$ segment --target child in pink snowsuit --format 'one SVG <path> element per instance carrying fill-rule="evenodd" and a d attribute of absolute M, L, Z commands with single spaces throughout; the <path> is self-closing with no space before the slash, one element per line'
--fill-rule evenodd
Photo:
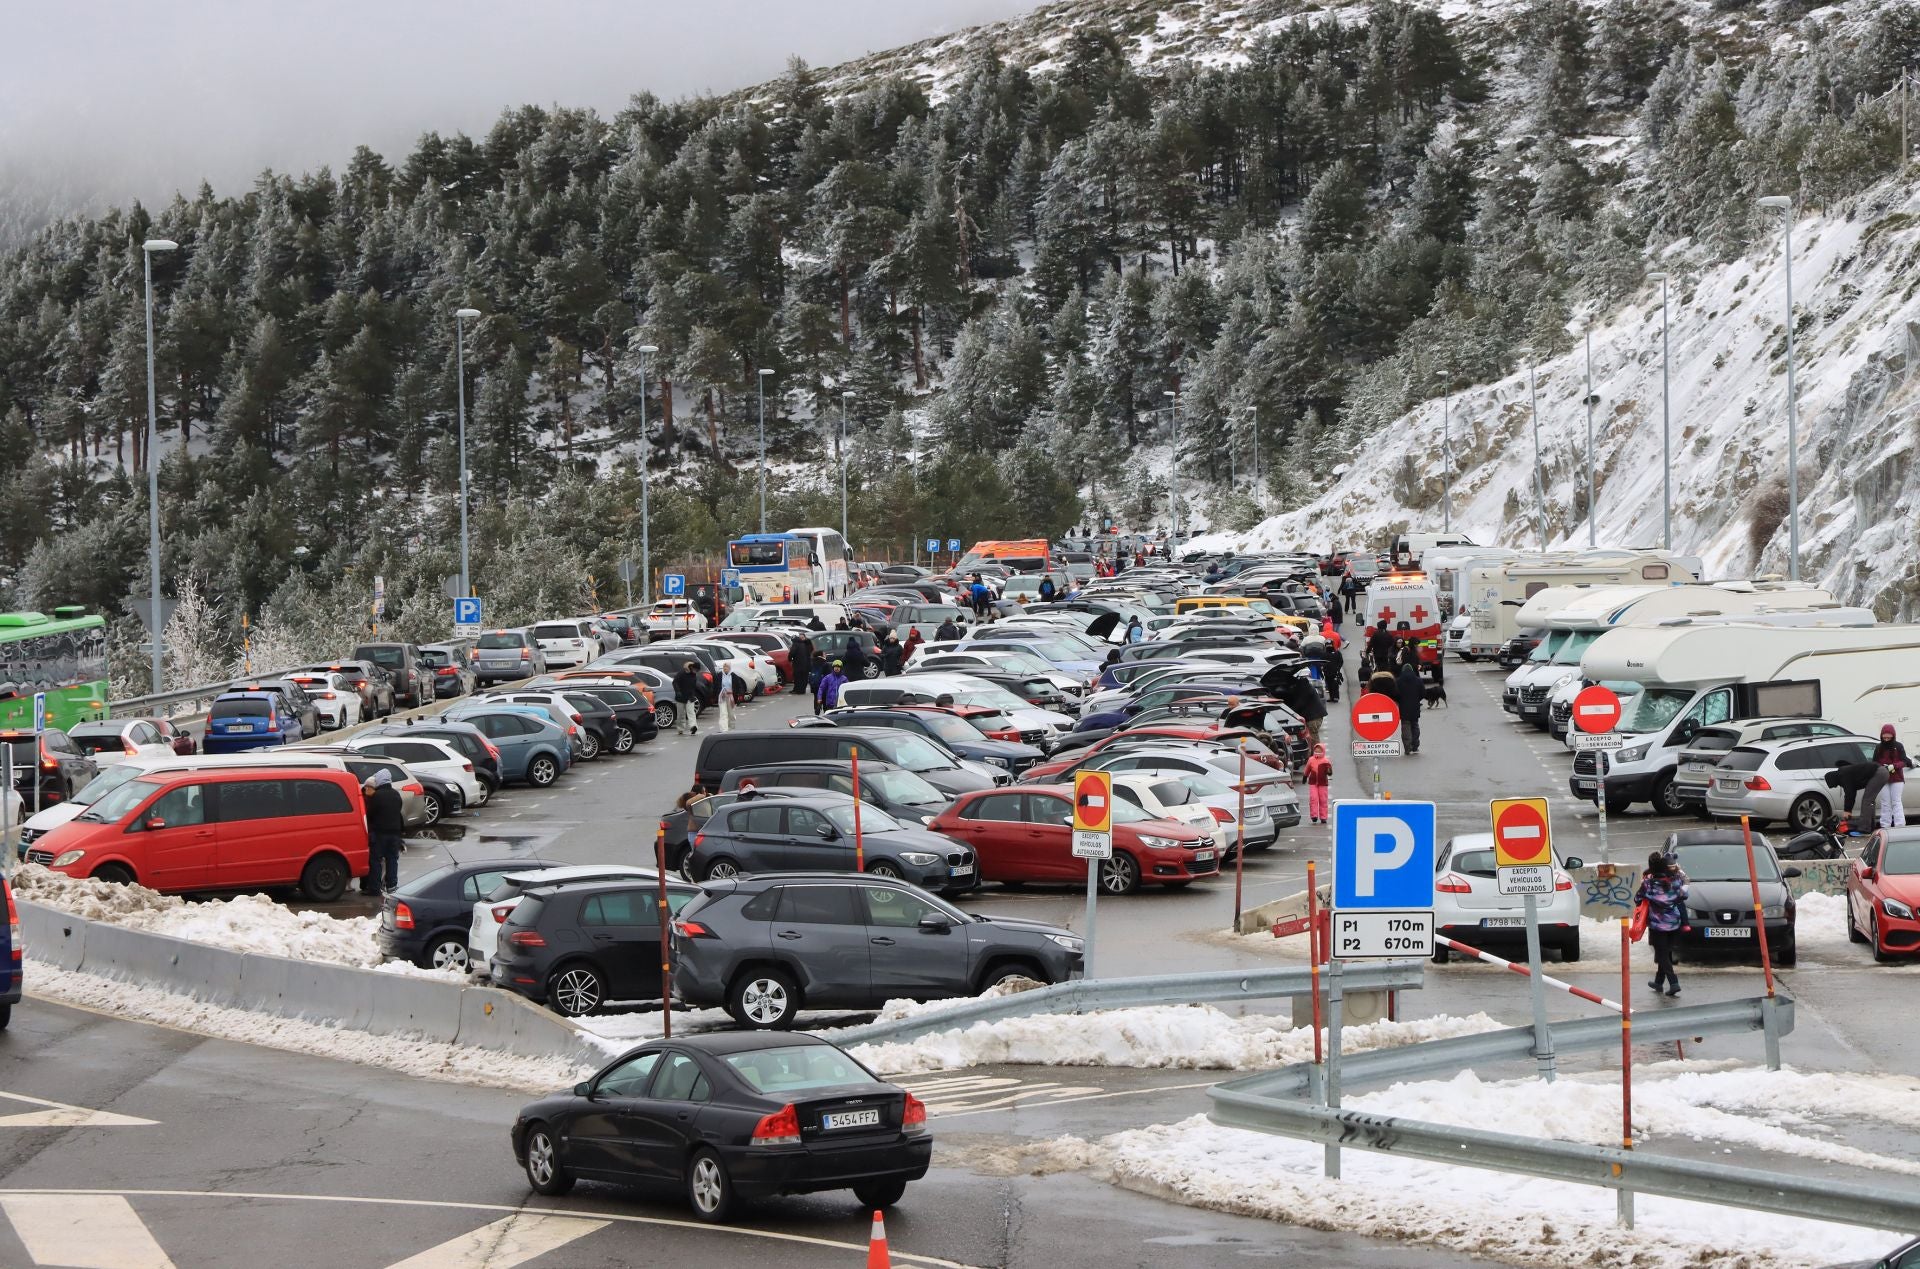
<path fill-rule="evenodd" d="M 1330 815 L 1330 784 L 1332 765 L 1326 754 L 1324 745 L 1316 744 L 1304 770 L 1309 797 L 1310 818 L 1313 823 L 1327 823 Z"/>

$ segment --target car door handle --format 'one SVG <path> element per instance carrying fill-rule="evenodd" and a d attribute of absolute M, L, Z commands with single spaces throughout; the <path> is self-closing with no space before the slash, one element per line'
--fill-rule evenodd
<path fill-rule="evenodd" d="M 891 946 L 895 945 L 895 940 L 890 937 L 875 937 L 870 939 L 871 944 L 883 946 Z"/>
<path fill-rule="evenodd" d="M 777 937 L 786 940 L 797 940 L 803 937 L 801 933 L 796 931 L 787 930 L 777 932 Z"/>

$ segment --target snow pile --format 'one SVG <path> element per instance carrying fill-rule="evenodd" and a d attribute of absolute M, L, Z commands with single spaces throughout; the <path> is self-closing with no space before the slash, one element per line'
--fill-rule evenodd
<path fill-rule="evenodd" d="M 1343 1152 L 1343 1181 L 1321 1177 L 1322 1146 L 1219 1126 L 1196 1116 L 1180 1123 L 1119 1133 L 1100 1142 L 1106 1174 L 1124 1186 L 1199 1206 L 1311 1227 L 1421 1243 L 1525 1265 L 1647 1269 L 1781 1269 L 1880 1256 L 1903 1236 L 1691 1202 L 1637 1197 L 1637 1229 L 1623 1232 L 1614 1225 L 1615 1197 L 1601 1188 L 1535 1180 L 1361 1150 Z M 1691 1073 L 1635 1084 L 1636 1130 L 1649 1123 L 1668 1135 L 1698 1135 L 1867 1166 L 1884 1166 L 1879 1158 L 1778 1125 L 1811 1123 L 1822 1111 L 1904 1105 L 1902 1123 L 1914 1116 L 1914 1083 L 1872 1077 L 1741 1070 Z M 1552 1086 L 1533 1080 L 1486 1083 L 1466 1072 L 1450 1081 L 1405 1085 L 1348 1100 L 1349 1107 L 1375 1114 L 1429 1119 L 1534 1136 L 1613 1144 L 1619 1129 L 1618 1087 L 1564 1078 Z"/>
<path fill-rule="evenodd" d="M 903 1042 L 849 1046 L 849 1051 L 874 1070 L 904 1074 L 996 1064 L 1250 1070 L 1312 1060 L 1313 1031 L 1270 1016 L 1232 1016 L 1207 1005 L 1132 1008 L 1075 1015 L 1026 1016 L 979 1023 Z M 1352 1053 L 1499 1029 L 1502 1024 L 1484 1014 L 1359 1025 L 1343 1028 L 1343 1048 Z"/>
<path fill-rule="evenodd" d="M 89 879 L 73 879 L 35 865 L 27 865 L 13 878 L 18 897 L 80 917 L 242 952 L 367 968 L 384 967 L 376 942 L 377 920 L 369 917 L 335 917 L 324 913 L 295 911 L 257 893 L 229 899 L 194 903 L 136 885 L 121 885 Z M 423 971 L 445 977 L 446 971 Z"/>
<path fill-rule="evenodd" d="M 92 1010 L 243 1043 L 341 1061 L 373 1065 L 424 1078 L 543 1094 L 570 1086 L 592 1074 L 592 1068 L 556 1058 L 528 1058 L 465 1045 L 434 1042 L 415 1037 L 370 1035 L 364 1032 L 204 1003 L 158 988 L 62 970 L 35 961 L 29 972 L 28 985 L 33 995 Z"/>

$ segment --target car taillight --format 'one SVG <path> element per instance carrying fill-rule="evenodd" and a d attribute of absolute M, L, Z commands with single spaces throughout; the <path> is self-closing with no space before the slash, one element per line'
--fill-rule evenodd
<path fill-rule="evenodd" d="M 925 1104 L 909 1091 L 906 1096 L 903 1112 L 902 1125 L 903 1129 L 924 1128 L 927 1120 L 927 1110 Z"/>
<path fill-rule="evenodd" d="M 452 677 L 455 673 L 455 669 L 449 666 L 440 668 L 436 670 L 436 677 Z"/>
<path fill-rule="evenodd" d="M 401 786 L 403 792 L 410 793 L 417 795 L 424 795 L 425 791 L 423 784 L 417 781 L 411 781 Z"/>
<path fill-rule="evenodd" d="M 500 750 L 489 740 L 483 738 L 482 742 L 491 758 L 497 762 L 501 756 Z"/>
<path fill-rule="evenodd" d="M 1572 879 L 1565 873 L 1556 871 L 1555 876 L 1555 891 L 1565 891 L 1573 889 Z"/>
<path fill-rule="evenodd" d="M 779 1111 L 763 1117 L 755 1127 L 751 1140 L 757 1145 L 798 1145 L 801 1139 L 796 1109 L 792 1104 L 788 1104 Z"/>
<path fill-rule="evenodd" d="M 575 725 L 569 724 L 566 730 L 566 734 L 570 736 L 577 734 L 578 729 Z"/>
<path fill-rule="evenodd" d="M 528 662 L 530 659 L 530 655 L 527 648 L 520 649 L 519 658 L 523 662 Z"/>
<path fill-rule="evenodd" d="M 704 841 L 704 832 L 703 830 L 696 834 L 693 843 L 695 847 L 701 846 Z"/>
<path fill-rule="evenodd" d="M 0 879 L 0 893 L 4 893 L 6 901 L 6 917 L 10 933 L 10 959 L 16 962 L 23 961 L 23 943 L 17 910 L 11 888 L 4 881 Z"/>
<path fill-rule="evenodd" d="M 674 932 L 682 937 L 691 938 L 718 938 L 714 932 L 697 921 L 691 920 L 678 920 L 673 923 Z"/>
<path fill-rule="evenodd" d="M 127 755 L 137 755 L 138 751 L 138 747 L 129 739 L 123 738 L 123 748 Z"/>
<path fill-rule="evenodd" d="M 462 768 L 463 770 L 470 773 L 475 770 L 474 765 L 470 762 L 462 762 Z"/>
<path fill-rule="evenodd" d="M 1437 881 L 1435 888 L 1438 892 L 1453 894 L 1466 894 L 1472 892 L 1472 886 L 1465 878 L 1453 873 L 1449 873 Z"/>
<path fill-rule="evenodd" d="M 509 944 L 521 948 L 540 948 L 548 945 L 543 936 L 536 931 L 528 930 L 520 930 L 509 934 L 507 940 Z"/>
<path fill-rule="evenodd" d="M 397 902 L 394 911 L 394 921 L 396 928 L 410 930 L 414 928 L 414 919 L 409 905 L 404 902 Z"/>
<path fill-rule="evenodd" d="M 491 914 L 497 923 L 504 924 L 515 909 L 515 905 L 504 905 L 491 908 Z"/>
<path fill-rule="evenodd" d="M 1224 808 L 1209 805 L 1208 810 L 1216 821 L 1222 823 L 1229 823 L 1234 822 L 1234 816 Z"/>
<path fill-rule="evenodd" d="M 1745 788 L 1751 791 L 1771 791 L 1771 784 L 1765 777 L 1756 775 L 1745 781 Z"/>

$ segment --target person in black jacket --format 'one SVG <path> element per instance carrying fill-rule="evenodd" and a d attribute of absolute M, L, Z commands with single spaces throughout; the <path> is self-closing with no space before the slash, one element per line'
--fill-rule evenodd
<path fill-rule="evenodd" d="M 1396 672 L 1398 667 L 1398 643 L 1383 618 L 1368 634 L 1366 644 L 1374 672 L 1385 671 L 1391 673 Z"/>
<path fill-rule="evenodd" d="M 847 641 L 847 645 L 842 657 L 844 664 L 844 673 L 849 680 L 859 680 L 868 677 L 866 673 L 870 660 L 862 639 L 856 634 Z"/>
<path fill-rule="evenodd" d="M 673 678 L 673 685 L 679 704 L 676 720 L 676 730 L 681 734 L 697 734 L 697 714 L 704 695 L 699 671 L 695 661 L 688 660 Z"/>
<path fill-rule="evenodd" d="M 364 892 L 377 896 L 397 888 L 399 855 L 402 848 L 405 828 L 402 800 L 389 771 L 382 769 L 369 776 L 362 787 L 366 805 L 369 842 L 369 869 L 362 887 Z"/>
<path fill-rule="evenodd" d="M 950 617 L 944 619 L 934 635 L 937 641 L 952 641 L 960 638 L 960 630 Z"/>
<path fill-rule="evenodd" d="M 1414 661 L 1410 658 L 1401 662 L 1397 678 L 1396 693 L 1401 715 L 1401 728 L 1406 755 L 1418 754 L 1420 746 L 1420 716 L 1424 701 L 1424 682 Z"/>
<path fill-rule="evenodd" d="M 880 649 L 880 660 L 882 673 L 887 676 L 898 676 L 902 670 L 904 655 L 903 650 L 896 633 L 890 631 Z"/>
<path fill-rule="evenodd" d="M 813 648 L 810 640 L 803 635 L 794 639 L 790 652 L 789 668 L 792 694 L 806 694 L 809 688 L 813 654 Z"/>

